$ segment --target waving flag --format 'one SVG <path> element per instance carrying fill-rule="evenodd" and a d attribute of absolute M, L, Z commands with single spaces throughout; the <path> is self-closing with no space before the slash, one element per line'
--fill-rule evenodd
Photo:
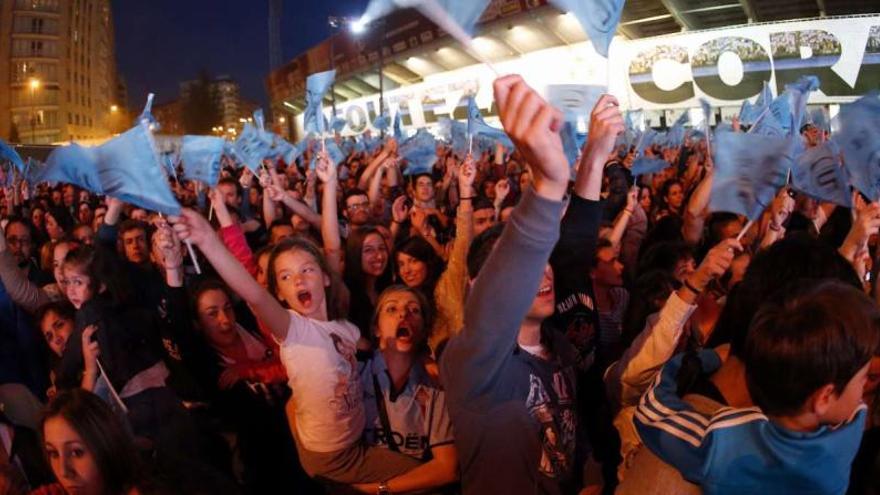
<path fill-rule="evenodd" d="M 400 110 L 398 110 L 393 120 L 393 135 L 395 139 L 399 142 L 403 139 L 402 122 Z"/>
<path fill-rule="evenodd" d="M 664 146 L 668 148 L 676 148 L 681 146 L 684 141 L 685 135 L 685 126 L 689 121 L 689 116 L 688 112 L 683 112 L 670 129 L 667 134 Z"/>
<path fill-rule="evenodd" d="M 815 76 L 809 75 L 799 77 L 796 83 L 792 84 L 786 86 L 786 92 L 791 93 L 792 109 L 792 124 L 791 133 L 794 134 L 798 133 L 806 118 L 806 107 L 810 93 L 819 89 L 820 85 L 820 80 Z"/>
<path fill-rule="evenodd" d="M 390 119 L 386 111 L 381 114 L 377 116 L 374 120 L 372 124 L 373 127 L 381 131 L 387 130 L 390 124 Z"/>
<path fill-rule="evenodd" d="M 661 158 L 652 158 L 641 156 L 634 160 L 631 170 L 632 176 L 639 176 L 659 172 L 670 166 L 670 164 Z"/>
<path fill-rule="evenodd" d="M 753 116 L 754 108 L 748 99 L 744 99 L 742 103 L 738 118 L 741 124 L 745 125 L 749 125 L 752 123 L 755 116 Z"/>
<path fill-rule="evenodd" d="M 145 120 L 150 130 L 155 132 L 159 130 L 159 124 L 151 112 L 154 98 L 154 93 L 149 93 L 147 97 L 147 101 L 142 112 L 139 116 L 135 123 L 135 125 Z"/>
<path fill-rule="evenodd" d="M 772 137 L 750 133 L 733 133 L 725 132 L 716 134 L 714 156 L 715 170 L 710 202 L 710 211 L 725 211 L 744 215 L 753 220 L 761 214 L 774 198 L 779 189 L 785 185 L 788 172 L 792 164 L 791 152 L 792 148 L 792 140 Z"/>
<path fill-rule="evenodd" d="M 259 174 L 261 165 L 263 160 L 272 154 L 272 141 L 254 126 L 248 123 L 246 123 L 239 137 L 235 142 L 236 155 L 241 158 L 242 163 L 248 167 L 254 174 Z"/>
<path fill-rule="evenodd" d="M 762 109 L 768 107 L 773 100 L 773 94 L 768 81 L 764 81 L 762 89 L 755 103 L 755 107 Z"/>
<path fill-rule="evenodd" d="M 503 130 L 488 125 L 484 120 L 472 95 L 468 99 L 468 111 L 467 134 L 473 136 L 480 135 L 503 141 L 510 142 L 509 138 Z"/>
<path fill-rule="evenodd" d="M 575 124 L 573 121 L 567 118 L 560 131 L 564 153 L 568 162 L 570 169 L 573 169 L 577 161 L 580 150 L 577 145 L 577 138 Z"/>
<path fill-rule="evenodd" d="M 96 194 L 105 194 L 97 165 L 98 159 L 96 148 L 89 148 L 73 143 L 67 146 L 60 147 L 51 152 L 44 164 L 34 167 L 33 178 L 35 182 L 60 182 L 73 184 Z"/>
<path fill-rule="evenodd" d="M 823 131 L 830 131 L 830 128 L 828 116 L 824 108 L 818 108 L 810 113 L 810 122 L 818 128 Z"/>
<path fill-rule="evenodd" d="M 4 161 L 8 161 L 17 168 L 20 172 L 24 172 L 25 168 L 25 164 L 20 156 L 13 147 L 1 140 L 0 141 L 0 162 Z"/>
<path fill-rule="evenodd" d="M 318 73 L 308 76 L 306 86 L 306 108 L 304 112 L 304 128 L 306 133 L 311 133 L 322 135 L 326 132 L 327 126 L 323 112 L 323 98 L 335 80 L 335 70 Z"/>
<path fill-rule="evenodd" d="M 578 21 L 584 31 L 588 36 L 596 52 L 608 59 L 609 48 L 618 25 L 624 4 L 624 0 L 549 0 L 549 2 L 560 10 L 572 13 Z"/>
<path fill-rule="evenodd" d="M 845 166 L 851 178 L 853 185 L 872 201 L 880 200 L 880 99 L 876 93 L 871 93 L 850 104 L 842 106 L 836 120 L 838 128 L 832 138 L 843 154 Z"/>
<path fill-rule="evenodd" d="M 404 171 L 404 175 L 414 175 L 422 173 L 430 173 L 437 159 L 436 148 L 436 142 L 433 135 L 421 128 L 416 134 L 399 147 L 400 156 L 407 161 L 407 166 Z"/>
<path fill-rule="evenodd" d="M 772 137 L 783 138 L 789 134 L 778 120 L 774 113 L 768 111 L 750 128 L 748 133 L 752 134 L 768 136 Z"/>
<path fill-rule="evenodd" d="M 791 93 L 786 91 L 771 102 L 769 114 L 767 116 L 772 115 L 780 125 L 785 133 L 788 134 L 791 132 L 793 124 L 792 120 L 793 116 L 791 101 Z"/>
<path fill-rule="evenodd" d="M 180 206 L 170 189 L 167 178 L 160 163 L 151 132 L 146 124 L 140 124 L 95 149 L 97 153 L 97 167 L 104 193 L 136 206 L 166 214 L 173 215 L 179 214 Z"/>
<path fill-rule="evenodd" d="M 199 181 L 211 187 L 215 186 L 219 180 L 221 168 L 221 159 L 225 142 L 223 138 L 208 136 L 187 136 L 182 137 L 181 160 L 183 164 L 183 174 L 185 179 Z"/>
<path fill-rule="evenodd" d="M 846 172 L 840 162 L 839 157 L 831 143 L 827 143 L 810 149 L 800 155 L 796 160 L 792 169 L 792 183 L 794 188 L 799 191 L 819 200 L 833 203 L 848 208 L 852 206 L 852 197 Z"/>
<path fill-rule="evenodd" d="M 338 133 L 342 131 L 346 125 L 346 120 L 338 117 L 337 116 L 333 116 L 329 123 L 329 128 L 333 131 Z"/>

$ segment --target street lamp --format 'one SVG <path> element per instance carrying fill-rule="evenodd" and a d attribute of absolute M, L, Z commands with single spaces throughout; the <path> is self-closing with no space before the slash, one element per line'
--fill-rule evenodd
<path fill-rule="evenodd" d="M 114 104 L 112 106 L 111 104 L 110 111 L 111 113 L 115 113 L 118 112 L 118 106 Z"/>
<path fill-rule="evenodd" d="M 40 88 L 41 83 L 39 79 L 35 78 L 31 78 L 29 81 L 31 108 L 31 144 L 34 144 L 36 140 L 35 137 L 36 112 L 36 108 L 35 91 Z"/>

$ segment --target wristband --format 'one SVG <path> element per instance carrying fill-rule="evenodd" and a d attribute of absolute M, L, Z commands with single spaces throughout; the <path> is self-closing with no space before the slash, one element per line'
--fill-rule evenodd
<path fill-rule="evenodd" d="M 683 284 L 685 287 L 696 295 L 700 295 L 702 292 L 702 290 L 699 290 L 692 285 L 686 278 L 683 282 Z"/>
<path fill-rule="evenodd" d="M 623 211 L 631 215 L 634 214 L 634 210 L 632 209 L 624 209 Z"/>
<path fill-rule="evenodd" d="M 392 493 L 390 489 L 387 484 L 387 482 L 383 481 L 378 484 L 377 492 L 377 495 L 391 495 Z"/>
<path fill-rule="evenodd" d="M 472 200 L 476 197 L 472 196 L 468 196 L 470 197 L 462 197 L 458 199 L 461 201 L 468 200 Z"/>

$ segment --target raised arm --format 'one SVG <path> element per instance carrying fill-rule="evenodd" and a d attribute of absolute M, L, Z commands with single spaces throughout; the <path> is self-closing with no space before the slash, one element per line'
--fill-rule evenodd
<path fill-rule="evenodd" d="M 494 81 L 495 97 L 505 130 L 534 169 L 535 178 L 534 187 L 526 192 L 475 281 L 465 309 L 465 324 L 461 334 L 451 340 L 441 363 L 450 402 L 463 403 L 482 393 L 492 384 L 516 343 L 519 330 L 536 295 L 546 270 L 546 264 L 559 232 L 559 219 L 569 174 L 559 134 L 562 118 L 560 112 L 547 103 L 518 76 L 507 76 Z"/>
<path fill-rule="evenodd" d="M 195 211 L 184 208 L 179 217 L 169 217 L 174 229 L 180 239 L 197 245 L 225 282 L 248 303 L 258 317 L 280 342 L 286 339 L 291 316 L 272 295 L 260 286 L 248 272 L 224 246 L 219 238 L 205 219 Z"/>
<path fill-rule="evenodd" d="M 711 157 L 707 161 L 707 169 L 706 174 L 694 190 L 684 212 L 684 224 L 682 228 L 682 233 L 686 242 L 693 245 L 697 244 L 702 236 L 704 223 L 707 213 L 707 208 L 709 203 L 714 175 L 714 170 L 711 165 Z"/>
<path fill-rule="evenodd" d="M 325 153 L 319 153 L 315 172 L 324 185 L 322 197 L 321 222 L 321 230 L 324 246 L 325 255 L 332 270 L 338 273 L 342 272 L 340 252 L 341 248 L 341 239 L 339 227 L 337 195 L 337 167 Z"/>
<path fill-rule="evenodd" d="M 365 190 L 368 188 L 370 180 L 374 174 L 385 160 L 385 159 L 389 157 L 391 153 L 390 140 L 375 157 L 370 162 L 360 177 L 358 184 L 358 188 Z"/>
<path fill-rule="evenodd" d="M 622 239 L 630 220 L 634 214 L 637 201 L 638 190 L 638 186 L 633 186 L 627 194 L 627 201 L 625 207 L 619 213 L 615 221 L 611 232 L 607 239 L 615 249 L 619 248 Z"/>

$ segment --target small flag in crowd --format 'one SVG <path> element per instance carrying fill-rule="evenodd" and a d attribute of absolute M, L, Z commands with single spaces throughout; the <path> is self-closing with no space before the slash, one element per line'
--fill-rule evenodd
<path fill-rule="evenodd" d="M 97 166 L 97 156 L 96 149 L 84 147 L 75 143 L 69 145 L 57 148 L 49 155 L 45 163 L 35 168 L 33 174 L 35 182 L 55 182 L 70 183 L 97 194 L 105 194 Z"/>
<path fill-rule="evenodd" d="M 836 131 L 833 137 L 833 142 L 837 144 L 844 157 L 844 163 L 854 186 L 872 201 L 880 200 L 880 100 L 877 93 L 871 93 L 850 104 L 842 106 L 836 120 Z"/>
<path fill-rule="evenodd" d="M 387 112 L 383 112 L 383 113 L 377 116 L 374 120 L 372 124 L 374 128 L 383 131 L 387 130 L 390 124 L 390 120 L 388 116 Z"/>
<path fill-rule="evenodd" d="M 477 105 L 473 96 L 468 96 L 468 109 L 467 134 L 471 136 L 486 136 L 490 138 L 504 141 L 502 142 L 512 143 L 506 133 L 501 129 L 496 128 L 489 125 L 485 122 Z"/>
<path fill-rule="evenodd" d="M 102 188 L 104 193 L 128 203 L 147 209 L 170 215 L 179 214 L 180 206 L 170 188 L 156 149 L 151 132 L 147 124 L 143 123 L 130 129 L 124 133 L 96 148 L 97 160 L 95 167 L 99 172 Z"/>
<path fill-rule="evenodd" d="M 183 174 L 185 179 L 199 181 L 211 187 L 215 186 L 219 180 L 221 168 L 221 160 L 225 142 L 224 138 L 209 136 L 194 136 L 188 135 L 183 137 L 180 155 L 183 166 Z"/>
<path fill-rule="evenodd" d="M 838 153 L 832 143 L 826 143 L 812 148 L 799 155 L 792 167 L 792 184 L 795 189 L 816 199 L 833 203 L 848 208 L 852 206 L 852 197 L 846 172 L 840 162 Z"/>
<path fill-rule="evenodd" d="M 683 144 L 685 136 L 685 126 L 689 121 L 689 116 L 688 112 L 683 112 L 676 121 L 667 134 L 664 147 L 675 148 L 679 147 Z"/>
<path fill-rule="evenodd" d="M 332 116 L 334 117 L 330 120 L 329 127 L 332 131 L 337 133 L 342 131 L 346 125 L 346 120 L 336 116 Z"/>
<path fill-rule="evenodd" d="M 710 202 L 710 211 L 725 211 L 744 215 L 750 219 L 755 219 L 771 202 L 779 189 L 785 185 L 792 160 L 790 154 L 793 146 L 791 140 L 750 133 L 733 133 L 726 132 L 716 134 L 714 159 L 715 169 Z"/>
<path fill-rule="evenodd" d="M 661 158 L 656 158 L 640 156 L 635 159 L 631 168 L 631 172 L 633 176 L 639 176 L 659 172 L 671 165 Z"/>
<path fill-rule="evenodd" d="M 303 115 L 305 132 L 323 135 L 327 129 L 327 125 L 323 113 L 323 98 L 335 80 L 335 70 L 318 73 L 308 76 L 306 86 L 306 108 Z"/>
<path fill-rule="evenodd" d="M 259 131 L 255 126 L 245 122 L 242 132 L 235 142 L 236 154 L 249 169 L 256 174 L 259 174 L 263 159 L 264 159 L 272 154 L 272 140 Z"/>
<path fill-rule="evenodd" d="M 625 0 L 548 0 L 551 4 L 563 11 L 569 12 L 574 15 L 589 38 L 596 52 L 608 59 L 609 48 L 620 20 Z"/>
<path fill-rule="evenodd" d="M 25 164 L 20 156 L 13 147 L 1 140 L 0 141 L 0 162 L 7 161 L 14 165 L 20 172 L 24 172 Z"/>
<path fill-rule="evenodd" d="M 153 104 L 154 97 L 154 93 L 149 93 L 147 97 L 147 101 L 142 112 L 139 116 L 135 123 L 135 125 L 145 120 L 151 131 L 155 132 L 159 130 L 159 124 L 151 112 Z"/>
<path fill-rule="evenodd" d="M 395 139 L 399 142 L 403 139 L 403 135 L 401 117 L 401 113 L 399 109 L 393 120 L 393 135 Z"/>
<path fill-rule="evenodd" d="M 570 168 L 572 170 L 575 166 L 580 150 L 577 143 L 576 123 L 574 121 L 574 116 L 570 114 L 566 114 L 566 119 L 560 131 L 563 149 Z"/>

